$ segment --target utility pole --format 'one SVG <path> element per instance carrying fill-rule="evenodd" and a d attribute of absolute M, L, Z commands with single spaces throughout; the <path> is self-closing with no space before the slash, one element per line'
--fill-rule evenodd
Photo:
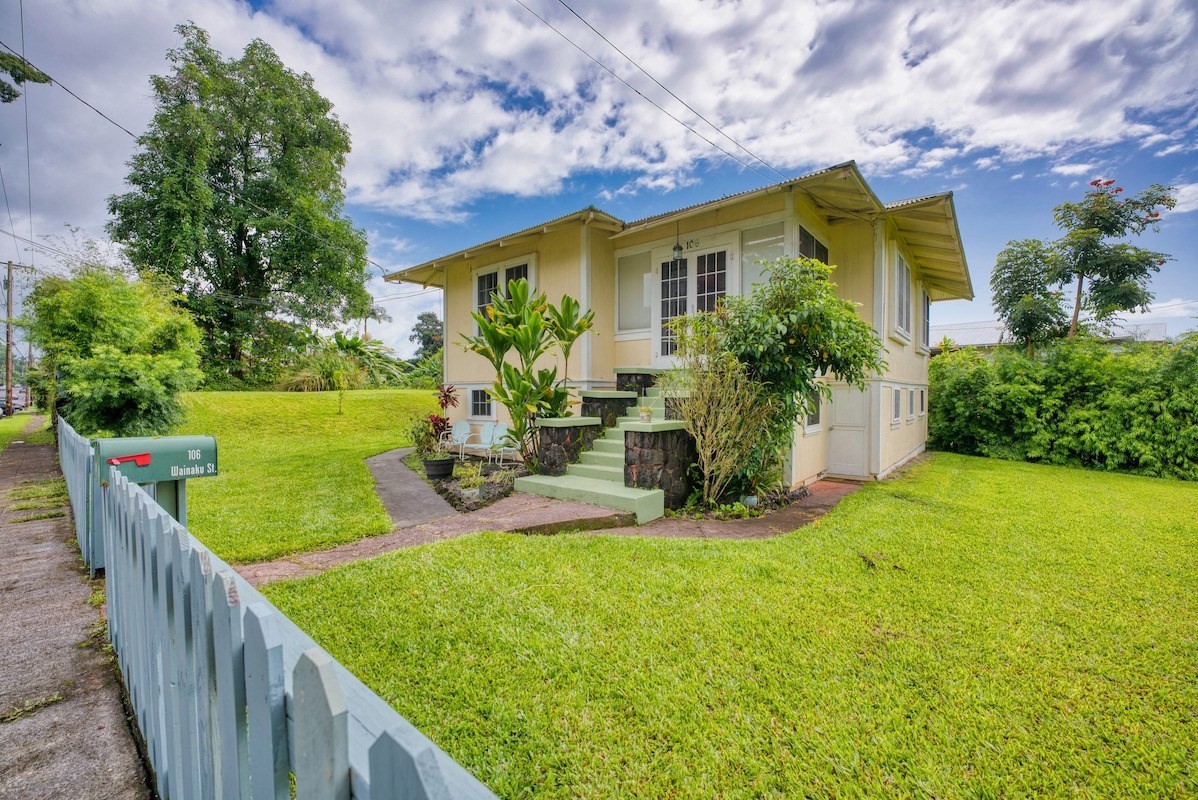
<path fill-rule="evenodd" d="M 26 401 L 26 408 L 33 408 L 34 398 L 32 387 L 30 381 L 33 365 L 33 346 L 32 341 L 28 341 L 28 352 L 25 373 Z"/>
<path fill-rule="evenodd" d="M 12 323 L 13 309 L 13 283 L 14 265 L 10 259 L 7 263 L 6 292 L 7 298 L 6 313 L 5 382 L 5 401 L 4 412 L 5 416 L 11 416 L 13 412 L 13 388 L 12 384 L 13 374 L 13 327 Z"/>

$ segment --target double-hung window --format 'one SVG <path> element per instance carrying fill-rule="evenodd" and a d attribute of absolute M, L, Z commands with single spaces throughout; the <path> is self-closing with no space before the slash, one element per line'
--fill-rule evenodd
<path fill-rule="evenodd" d="M 470 416 L 480 418 L 491 418 L 493 414 L 491 397 L 485 389 L 472 389 L 470 395 Z"/>
<path fill-rule="evenodd" d="M 533 279 L 531 271 L 534 262 L 532 255 L 523 258 L 479 269 L 474 274 L 475 305 L 473 310 L 486 317 L 491 306 L 493 293 L 502 291 L 505 297 L 508 293 L 507 287 L 510 283 L 521 278 L 527 279 L 531 283 Z"/>
<path fill-rule="evenodd" d="M 925 291 L 922 294 L 921 345 L 926 349 L 930 348 L 930 297 Z"/>
<path fill-rule="evenodd" d="M 799 254 L 804 257 L 816 259 L 826 264 L 829 259 L 829 252 L 827 246 L 814 237 L 815 236 L 805 228 L 801 226 L 799 228 Z"/>
<path fill-rule="evenodd" d="M 895 279 L 896 286 L 895 297 L 896 306 L 895 313 L 895 328 L 898 333 L 909 340 L 912 330 L 912 318 L 911 275 L 910 267 L 901 255 L 896 258 Z"/>

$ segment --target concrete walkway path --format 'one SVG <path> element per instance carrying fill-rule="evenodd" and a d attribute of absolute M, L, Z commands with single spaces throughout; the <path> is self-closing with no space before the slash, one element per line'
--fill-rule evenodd
<path fill-rule="evenodd" d="M 13 442 L 0 456 L 0 565 L 0 757 L 0 798 L 150 798 L 145 772 L 126 719 L 115 668 L 97 633 L 101 612 L 87 602 L 92 592 L 71 541 L 74 532 L 68 515 L 20 523 L 14 520 L 46 511 L 13 509 L 9 493 L 24 481 L 39 481 L 59 477 L 53 447 Z M 44 420 L 35 417 L 27 431 L 38 428 Z M 18 711 L 32 705 L 27 714 Z"/>
<path fill-rule="evenodd" d="M 401 460 L 410 450 L 400 449 L 369 459 L 381 498 L 398 528 L 393 533 L 352 542 L 327 550 L 286 557 L 270 562 L 235 566 L 239 573 L 253 585 L 314 576 L 334 567 L 381 555 L 398 549 L 440 541 L 479 531 L 549 534 L 564 531 L 588 531 L 608 535 L 742 539 L 767 538 L 796 530 L 823 515 L 844 497 L 860 488 L 860 484 L 826 480 L 810 485 L 808 496 L 785 508 L 757 518 L 724 521 L 711 519 L 663 518 L 644 525 L 635 525 L 633 515 L 591 505 L 517 493 L 477 511 L 459 514 L 421 478 L 410 470 Z M 412 520 L 423 518 L 428 520 L 415 525 Z"/>
<path fill-rule="evenodd" d="M 457 510 L 406 465 L 403 460 L 412 452 L 413 448 L 400 448 L 366 459 L 366 463 L 374 478 L 376 493 L 397 529 L 407 528 L 426 522 L 458 514 Z"/>
<path fill-rule="evenodd" d="M 251 584 L 258 585 L 273 581 L 313 576 L 333 567 L 408 547 L 440 541 L 479 531 L 516 532 L 530 534 L 544 534 L 567 530 L 589 530 L 630 525 L 635 521 L 632 515 L 593 505 L 516 493 L 476 511 L 459 513 L 419 476 L 406 466 L 402 459 L 410 450 L 405 448 L 368 459 L 381 500 L 398 527 L 393 533 L 363 539 L 327 550 L 296 555 L 258 564 L 234 565 L 238 572 Z"/>
<path fill-rule="evenodd" d="M 726 520 L 706 519 L 699 520 L 682 517 L 663 517 L 641 526 L 629 526 L 601 531 L 605 535 L 700 538 L 753 539 L 768 538 L 791 532 L 806 525 L 824 515 L 842 499 L 860 489 L 862 484 L 844 481 L 820 480 L 808 486 L 809 495 L 785 507 L 756 518 Z"/>

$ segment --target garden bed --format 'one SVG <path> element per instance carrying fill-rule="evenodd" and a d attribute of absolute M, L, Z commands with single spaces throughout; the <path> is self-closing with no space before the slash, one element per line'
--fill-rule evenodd
<path fill-rule="evenodd" d="M 498 466 L 470 456 L 463 462 L 455 457 L 453 476 L 445 479 L 433 479 L 426 475 L 422 459 L 418 453 L 413 453 L 405 458 L 404 463 L 431 486 L 458 511 L 467 512 L 483 508 L 513 493 L 515 478 L 530 474 L 522 464 Z"/>

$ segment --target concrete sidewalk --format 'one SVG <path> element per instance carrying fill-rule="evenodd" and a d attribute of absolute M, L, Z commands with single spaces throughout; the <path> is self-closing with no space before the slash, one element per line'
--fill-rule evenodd
<path fill-rule="evenodd" d="M 97 633 L 101 612 L 87 603 L 92 591 L 71 540 L 73 531 L 69 516 L 20 522 L 15 519 L 47 513 L 43 510 L 14 510 L 10 493 L 24 481 L 38 481 L 60 477 L 53 447 L 13 443 L 0 454 L 0 589 L 0 798 L 150 798 L 145 772 L 126 719 L 114 666 Z M 27 714 L 18 712 L 33 704 Z M 37 417 L 30 430 L 42 421 Z"/>

